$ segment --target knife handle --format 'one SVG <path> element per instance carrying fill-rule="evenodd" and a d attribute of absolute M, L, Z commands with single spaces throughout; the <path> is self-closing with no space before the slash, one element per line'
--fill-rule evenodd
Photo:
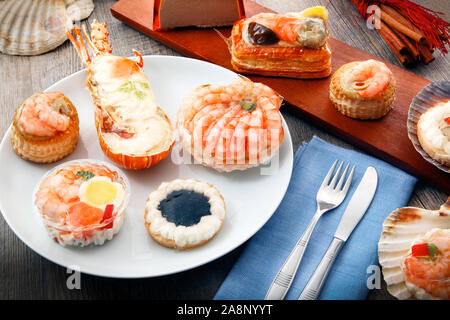
<path fill-rule="evenodd" d="M 334 238 L 322 259 L 318 266 L 306 285 L 299 297 L 298 300 L 316 300 L 319 295 L 321 289 L 338 253 L 339 253 L 344 241 L 338 238 Z"/>

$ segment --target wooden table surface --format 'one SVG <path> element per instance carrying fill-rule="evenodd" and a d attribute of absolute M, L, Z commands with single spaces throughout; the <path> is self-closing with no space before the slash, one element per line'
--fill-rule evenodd
<path fill-rule="evenodd" d="M 0 299 L 113 299 L 117 298 L 156 299 L 212 299 L 242 250 L 245 244 L 219 259 L 197 268 L 173 275 L 154 278 L 123 280 L 81 275 L 81 289 L 69 290 L 66 285 L 68 275 L 67 270 L 43 258 L 30 249 L 18 239 L 2 218 L 0 218 Z M 0 54 L 0 137 L 3 137 L 9 126 L 15 109 L 24 99 L 36 92 L 42 91 L 57 81 L 83 68 L 75 50 L 67 42 L 53 51 L 39 56 L 29 57 L 11 56 Z M 329 24 L 331 36 L 386 61 L 400 65 L 376 31 L 370 31 L 349 0 L 260 0 L 255 1 L 278 12 L 299 11 L 310 6 L 321 5 L 328 5 L 330 15 Z M 115 1 L 111 0 L 95 0 L 96 7 L 89 19 L 107 20 L 115 55 L 130 56 L 132 47 L 145 55 L 155 54 L 162 55 L 180 55 L 171 49 L 134 30 L 111 16 L 109 8 Z M 295 149 L 304 141 L 308 141 L 315 135 L 334 144 L 351 149 L 355 149 L 350 145 L 282 108 L 282 113 L 288 124 Z M 446 200 L 448 195 L 419 181 L 408 205 L 429 208 L 437 208 Z M 419 65 L 411 71 L 432 81 L 450 80 L 450 56 L 437 55 L 435 61 L 428 65 Z M 427 7 L 445 13 L 447 21 L 450 14 L 450 2 L 439 0 L 417 1 Z M 368 299 L 393 299 L 385 290 L 384 283 L 382 289 L 369 291 Z"/>

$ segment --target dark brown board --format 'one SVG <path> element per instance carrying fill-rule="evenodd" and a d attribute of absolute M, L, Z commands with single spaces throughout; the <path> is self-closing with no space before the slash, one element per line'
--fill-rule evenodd
<path fill-rule="evenodd" d="M 430 81 L 393 64 L 386 63 L 393 73 L 397 81 L 397 98 L 393 109 L 388 115 L 381 119 L 373 121 L 363 121 L 351 119 L 340 114 L 331 104 L 329 100 L 329 86 L 330 78 L 318 80 L 303 80 L 271 77 L 249 76 L 252 80 L 266 84 L 281 94 L 284 98 L 287 106 L 298 112 L 299 115 L 314 122 L 329 131 L 367 152 L 396 166 L 450 194 L 450 176 L 426 161 L 421 156 L 414 148 L 408 137 L 406 124 L 409 106 L 412 100 L 421 89 L 430 83 Z M 216 30 L 221 32 L 225 37 L 229 37 L 231 28 L 204 29 L 196 28 L 185 28 L 168 31 L 157 32 L 152 30 L 153 0 L 120 0 L 111 7 L 112 15 L 125 23 L 187 56 L 208 61 L 232 70 L 230 53 L 224 40 L 217 34 Z M 346 44 L 335 39 L 330 39 L 330 45 L 332 52 L 332 64 L 333 72 L 343 64 L 356 60 L 377 59 L 369 54 Z M 244 0 L 246 17 L 262 12 L 273 12 L 268 9 L 249 0 Z"/>

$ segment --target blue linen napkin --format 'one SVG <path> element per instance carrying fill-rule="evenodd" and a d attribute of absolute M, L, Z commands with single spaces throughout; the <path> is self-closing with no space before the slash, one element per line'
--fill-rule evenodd
<path fill-rule="evenodd" d="M 395 167 L 375 158 L 330 144 L 314 136 L 310 142 L 299 147 L 295 155 L 292 176 L 286 195 L 277 210 L 269 220 L 247 243 L 242 253 L 218 291 L 214 299 L 220 300 L 233 299 L 239 300 L 256 299 L 263 299 L 273 279 L 301 235 L 309 223 L 316 210 L 316 193 L 331 165 L 337 159 L 356 165 L 354 178 L 347 197 L 339 207 L 324 214 L 317 224 L 290 289 L 284 299 L 297 299 L 312 274 L 319 263 L 333 238 L 335 231 L 351 197 L 356 189 L 367 167 L 374 166 L 378 174 L 378 186 L 371 205 L 343 247 L 332 268 L 318 298 L 323 300 L 366 299 L 369 290 L 367 283 L 368 277 L 374 275 L 372 265 L 378 266 L 377 246 L 382 228 L 382 224 L 387 215 L 394 210 L 407 204 L 412 193 L 417 179 Z"/>

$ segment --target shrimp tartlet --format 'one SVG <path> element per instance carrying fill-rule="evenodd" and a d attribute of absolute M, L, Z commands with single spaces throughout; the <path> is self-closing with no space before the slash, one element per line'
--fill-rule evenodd
<path fill-rule="evenodd" d="M 145 225 L 152 238 L 161 245 L 171 248 L 184 249 L 188 249 L 200 246 L 208 242 L 218 233 L 222 226 L 226 215 L 226 208 L 224 200 L 219 191 L 211 184 L 191 179 L 177 179 L 170 182 L 166 182 L 161 184 L 158 189 L 151 193 L 148 197 L 145 212 Z"/>
<path fill-rule="evenodd" d="M 244 77 L 240 77 L 228 85 L 202 85 L 191 91 L 184 99 L 177 115 L 177 127 L 180 138 L 184 145 L 184 149 L 194 157 L 194 161 L 221 171 L 243 170 L 257 166 L 269 160 L 278 150 L 282 142 L 284 134 L 281 115 L 279 111 L 283 98 L 269 87 L 259 83 L 255 83 Z"/>
<path fill-rule="evenodd" d="M 235 70 L 242 73 L 299 78 L 323 78 L 329 76 L 331 72 L 331 51 L 328 45 L 328 10 L 324 7 L 313 7 L 300 12 L 293 12 L 284 14 L 266 13 L 261 13 L 249 18 L 238 20 L 233 26 L 231 40 L 232 65 Z"/>
<path fill-rule="evenodd" d="M 421 146 L 433 159 L 445 165 L 450 167 L 450 101 L 440 103 L 429 109 L 421 115 L 417 124 L 417 136 Z"/>
<path fill-rule="evenodd" d="M 50 236 L 53 240 L 64 246 L 86 246 L 90 244 L 101 245 L 107 240 L 111 240 L 119 231 L 123 223 L 124 217 L 124 210 L 127 204 L 129 195 L 129 189 L 127 181 L 124 175 L 120 174 L 116 168 L 111 169 L 101 162 L 88 160 L 78 160 L 69 162 L 56 167 L 45 176 L 38 186 L 34 196 L 34 204 L 41 217 Z"/>
<path fill-rule="evenodd" d="M 377 119 L 383 117 L 391 110 L 395 100 L 396 85 L 396 81 L 392 73 L 384 63 L 370 59 L 366 61 L 358 61 L 349 63 L 342 66 L 333 74 L 330 85 L 330 99 L 334 106 L 343 114 L 349 117 L 365 120 Z"/>
<path fill-rule="evenodd" d="M 63 93 L 57 92 L 47 92 L 45 93 L 37 93 L 27 99 L 16 109 L 11 130 L 11 140 L 13 148 L 18 155 L 24 159 L 34 162 L 41 163 L 51 163 L 59 160 L 73 152 L 77 144 L 79 133 L 79 122 L 77 110 L 71 102 Z"/>

